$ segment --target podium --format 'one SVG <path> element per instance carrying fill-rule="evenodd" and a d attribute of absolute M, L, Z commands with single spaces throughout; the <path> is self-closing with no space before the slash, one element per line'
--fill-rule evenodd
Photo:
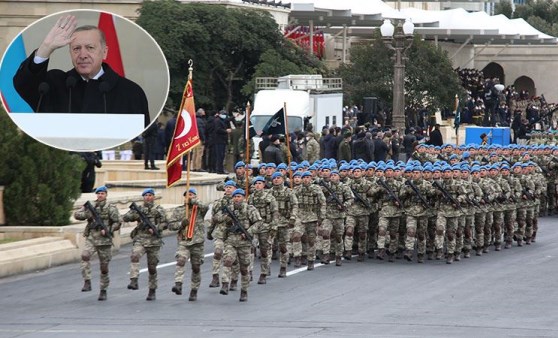
<path fill-rule="evenodd" d="M 10 113 L 9 115 L 14 121 L 26 134 L 43 143 L 53 147 L 71 151 L 95 151 L 114 147 L 135 138 L 144 131 L 144 114 L 106 114 L 84 113 L 77 114 L 65 113 Z"/>
<path fill-rule="evenodd" d="M 484 133 L 491 136 L 488 140 L 488 144 L 510 145 L 510 127 L 465 127 L 465 144 L 480 144 L 482 141 L 480 135 Z"/>

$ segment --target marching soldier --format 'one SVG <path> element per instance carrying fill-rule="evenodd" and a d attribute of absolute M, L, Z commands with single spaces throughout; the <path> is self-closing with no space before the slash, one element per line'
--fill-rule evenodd
<path fill-rule="evenodd" d="M 124 222 L 137 222 L 137 226 L 133 230 L 131 234 L 133 242 L 131 257 L 130 278 L 129 290 L 138 290 L 139 262 L 143 254 L 147 254 L 147 263 L 149 275 L 149 292 L 146 300 L 151 301 L 156 299 L 157 279 L 157 265 L 159 261 L 159 252 L 163 242 L 161 238 L 162 231 L 167 228 L 167 219 L 165 211 L 161 206 L 154 203 L 155 193 L 152 188 L 146 188 L 142 194 L 144 202 L 141 206 L 132 205 L 131 209 L 123 217 Z"/>
<path fill-rule="evenodd" d="M 184 192 L 185 204 L 176 208 L 173 212 L 169 226 L 170 230 L 177 231 L 177 238 L 178 242 L 176 256 L 175 284 L 171 291 L 178 295 L 182 295 L 182 287 L 185 271 L 185 263 L 190 260 L 192 271 L 189 301 L 197 301 L 197 292 L 201 283 L 201 266 L 203 263 L 204 253 L 205 231 L 204 217 L 208 210 L 208 206 L 197 199 L 197 190 L 191 187 L 186 194 Z"/>
<path fill-rule="evenodd" d="M 394 262 L 394 254 L 398 251 L 399 237 L 399 231 L 400 221 L 404 207 L 399 197 L 399 193 L 401 189 L 401 185 L 400 181 L 395 179 L 394 169 L 393 165 L 387 165 L 384 173 L 385 179 L 378 179 L 379 187 L 376 192 L 382 191 L 382 196 L 380 200 L 381 206 L 379 213 L 378 236 L 378 247 L 379 251 L 377 257 L 378 259 L 383 260 L 386 254 L 386 239 L 389 235 L 389 244 L 387 252 L 390 262 Z"/>
<path fill-rule="evenodd" d="M 107 189 L 104 185 L 94 190 L 97 198 L 94 202 L 94 205 L 89 202 L 79 210 L 74 213 L 74 217 L 78 220 L 88 220 L 87 224 L 83 234 L 85 238 L 84 244 L 84 248 L 81 254 L 81 269 L 84 282 L 82 292 L 91 291 L 91 267 L 90 260 L 92 254 L 97 253 L 99 257 L 101 274 L 100 279 L 100 292 L 98 300 L 103 301 L 107 299 L 107 289 L 109 285 L 109 263 L 112 257 L 112 233 L 119 230 L 121 225 L 119 213 L 115 205 L 107 202 Z"/>
<path fill-rule="evenodd" d="M 284 185 L 284 177 L 280 172 L 276 172 L 272 176 L 273 187 L 270 191 L 277 201 L 279 216 L 277 220 L 277 235 L 280 254 L 279 260 L 280 264 L 279 278 L 285 278 L 289 256 L 288 247 L 294 226 L 297 221 L 298 213 L 298 200 L 295 193 Z"/>
<path fill-rule="evenodd" d="M 229 291 L 229 284 L 231 277 L 233 263 L 237 260 L 240 266 L 241 280 L 241 292 L 239 301 L 243 302 L 247 301 L 247 293 L 250 280 L 249 269 L 251 258 L 252 235 L 257 231 L 262 222 L 260 215 L 255 207 L 247 204 L 245 201 L 245 193 L 243 189 L 237 189 L 232 193 L 233 199 L 233 203 L 230 208 L 227 206 L 217 212 L 216 218 L 225 224 L 224 241 L 225 246 L 224 253 L 224 270 L 222 287 L 219 294 L 227 295 Z"/>

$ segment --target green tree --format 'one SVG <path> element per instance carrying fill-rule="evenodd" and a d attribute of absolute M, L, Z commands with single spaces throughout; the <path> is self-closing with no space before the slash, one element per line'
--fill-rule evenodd
<path fill-rule="evenodd" d="M 194 87 L 197 105 L 215 109 L 228 108 L 245 103 L 251 92 L 242 89 L 253 77 L 263 53 L 267 51 L 275 51 L 284 58 L 300 66 L 308 65 L 313 68 L 318 62 L 302 55 L 292 44 L 287 43 L 279 31 L 276 23 L 268 12 L 262 10 L 234 9 L 219 5 L 197 4 L 181 4 L 175 1 L 165 0 L 143 2 L 137 23 L 148 31 L 160 45 L 168 61 L 171 77 L 171 82 L 168 105 L 176 107 L 180 102 L 188 71 L 188 59 L 194 60 Z"/>
<path fill-rule="evenodd" d="M 498 3 L 495 8 L 495 14 L 503 14 L 510 18 L 522 18 L 535 28 L 542 32 L 552 36 L 558 36 L 558 4 L 551 0 L 529 0 L 524 3 L 526 4 L 515 5 L 515 11 L 512 12 L 513 9 L 510 1 L 506 1 Z"/>
<path fill-rule="evenodd" d="M 18 130 L 5 111 L 1 108 L 0 115 L 0 157 L 3 163 L 0 167 L 0 184 L 5 185 L 4 200 L 7 221 L 8 225 L 34 225 L 55 226 L 68 224 L 75 199 L 80 195 L 80 187 L 81 175 L 84 165 L 78 156 L 41 144 Z"/>
<path fill-rule="evenodd" d="M 513 14 L 513 10 L 512 3 L 509 1 L 502 1 L 495 4 L 495 14 L 502 14 L 511 19 Z"/>
<path fill-rule="evenodd" d="M 465 92 L 455 71 L 445 51 L 428 42 L 422 41 L 419 37 L 415 37 L 413 44 L 408 51 L 408 59 L 406 63 L 405 92 L 406 106 L 411 108 L 410 113 L 415 112 L 419 109 L 426 108 L 432 111 L 436 109 L 448 108 L 453 109 L 456 93 L 460 98 L 464 98 Z M 393 62 L 390 58 L 393 53 L 383 44 L 378 32 L 371 45 L 361 45 L 351 48 L 351 63 L 340 66 L 339 73 L 344 80 L 345 98 L 347 103 L 360 103 L 365 96 L 375 96 L 384 101 L 391 103 L 393 98 Z"/>

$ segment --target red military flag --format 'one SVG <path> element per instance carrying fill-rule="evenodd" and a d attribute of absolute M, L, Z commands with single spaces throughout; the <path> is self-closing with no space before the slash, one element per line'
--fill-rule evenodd
<path fill-rule="evenodd" d="M 178 114 L 175 128 L 167 156 L 167 187 L 170 187 L 181 179 L 182 167 L 179 160 L 185 154 L 190 151 L 201 142 L 199 136 L 195 112 L 194 98 L 191 72 L 184 91 L 180 109 Z"/>
<path fill-rule="evenodd" d="M 121 76 L 124 77 L 125 75 L 120 49 L 117 32 L 116 31 L 114 21 L 114 17 L 109 13 L 101 12 L 99 18 L 98 28 L 105 33 L 106 45 L 108 46 L 108 50 L 107 57 L 104 61 L 109 64 L 112 69 Z"/>

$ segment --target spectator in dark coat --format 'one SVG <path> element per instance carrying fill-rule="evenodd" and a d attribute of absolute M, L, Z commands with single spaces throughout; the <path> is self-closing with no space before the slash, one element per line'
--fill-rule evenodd
<path fill-rule="evenodd" d="M 224 167 L 225 154 L 226 150 L 226 146 L 228 142 L 228 135 L 232 130 L 227 128 L 227 115 L 226 111 L 222 110 L 219 114 L 214 117 L 214 127 L 212 135 L 213 143 L 213 149 L 211 158 L 216 173 L 221 174 L 226 174 Z"/>
<path fill-rule="evenodd" d="M 435 125 L 435 129 L 431 131 L 430 135 L 429 144 L 436 146 L 442 146 L 443 144 L 443 138 L 440 130 L 440 126 L 441 125 L 437 124 Z"/>
<path fill-rule="evenodd" d="M 366 162 L 372 161 L 371 155 L 372 153 L 369 142 L 365 138 L 365 132 L 361 131 L 357 136 L 355 140 L 353 141 L 352 150 L 353 159 L 361 159 Z"/>
<path fill-rule="evenodd" d="M 264 155 L 266 149 L 271 143 L 271 141 L 272 135 L 262 135 L 262 139 L 258 145 L 260 161 L 263 161 Z"/>
<path fill-rule="evenodd" d="M 206 143 L 204 151 L 204 163 L 205 167 L 203 168 L 210 172 L 215 172 L 214 162 L 213 157 L 214 131 L 215 127 L 215 118 L 219 116 L 215 114 L 217 113 L 212 113 L 206 121 Z"/>
<path fill-rule="evenodd" d="M 333 127 L 329 129 L 329 133 L 324 137 L 324 157 L 330 159 L 328 158 L 332 158 L 336 159 L 337 155 L 337 147 L 336 140 L 335 127 L 334 129 Z"/>
<path fill-rule="evenodd" d="M 142 135 L 144 140 L 143 144 L 144 146 L 144 167 L 147 171 L 147 169 L 157 170 L 160 169 L 156 167 L 154 162 L 155 158 L 155 153 L 154 155 L 158 134 L 158 128 L 156 120 L 144 131 Z M 148 165 L 149 162 L 150 168 Z"/>
<path fill-rule="evenodd" d="M 163 160 L 166 153 L 165 152 L 165 130 L 161 127 L 163 127 L 162 123 L 157 122 L 157 140 L 155 146 L 154 155 L 155 153 L 155 160 Z"/>
<path fill-rule="evenodd" d="M 172 117 L 166 124 L 165 126 L 164 133 L 165 137 L 164 146 L 165 155 L 168 151 L 174 132 L 174 131 L 176 124 L 176 117 Z"/>
<path fill-rule="evenodd" d="M 339 145 L 337 157 L 337 160 L 340 161 L 344 160 L 348 162 L 349 162 L 353 159 L 352 155 L 351 142 L 352 135 L 350 131 L 349 131 L 344 134 L 344 137 L 342 141 Z"/>
<path fill-rule="evenodd" d="M 415 135 L 415 129 L 411 128 L 408 134 L 406 134 L 403 138 L 403 145 L 404 151 L 406 155 L 406 161 L 407 161 L 411 158 L 412 154 L 414 151 L 414 143 L 417 139 Z"/>
<path fill-rule="evenodd" d="M 263 159 L 265 163 L 274 163 L 278 165 L 285 162 L 283 152 L 280 147 L 280 141 L 278 135 L 273 135 L 270 140 L 271 144 L 267 146 L 264 152 Z"/>
<path fill-rule="evenodd" d="M 374 142 L 374 161 L 378 162 L 379 161 L 385 161 L 388 153 L 389 149 L 388 145 L 383 141 L 383 133 L 378 133 L 377 137 L 373 140 Z"/>

